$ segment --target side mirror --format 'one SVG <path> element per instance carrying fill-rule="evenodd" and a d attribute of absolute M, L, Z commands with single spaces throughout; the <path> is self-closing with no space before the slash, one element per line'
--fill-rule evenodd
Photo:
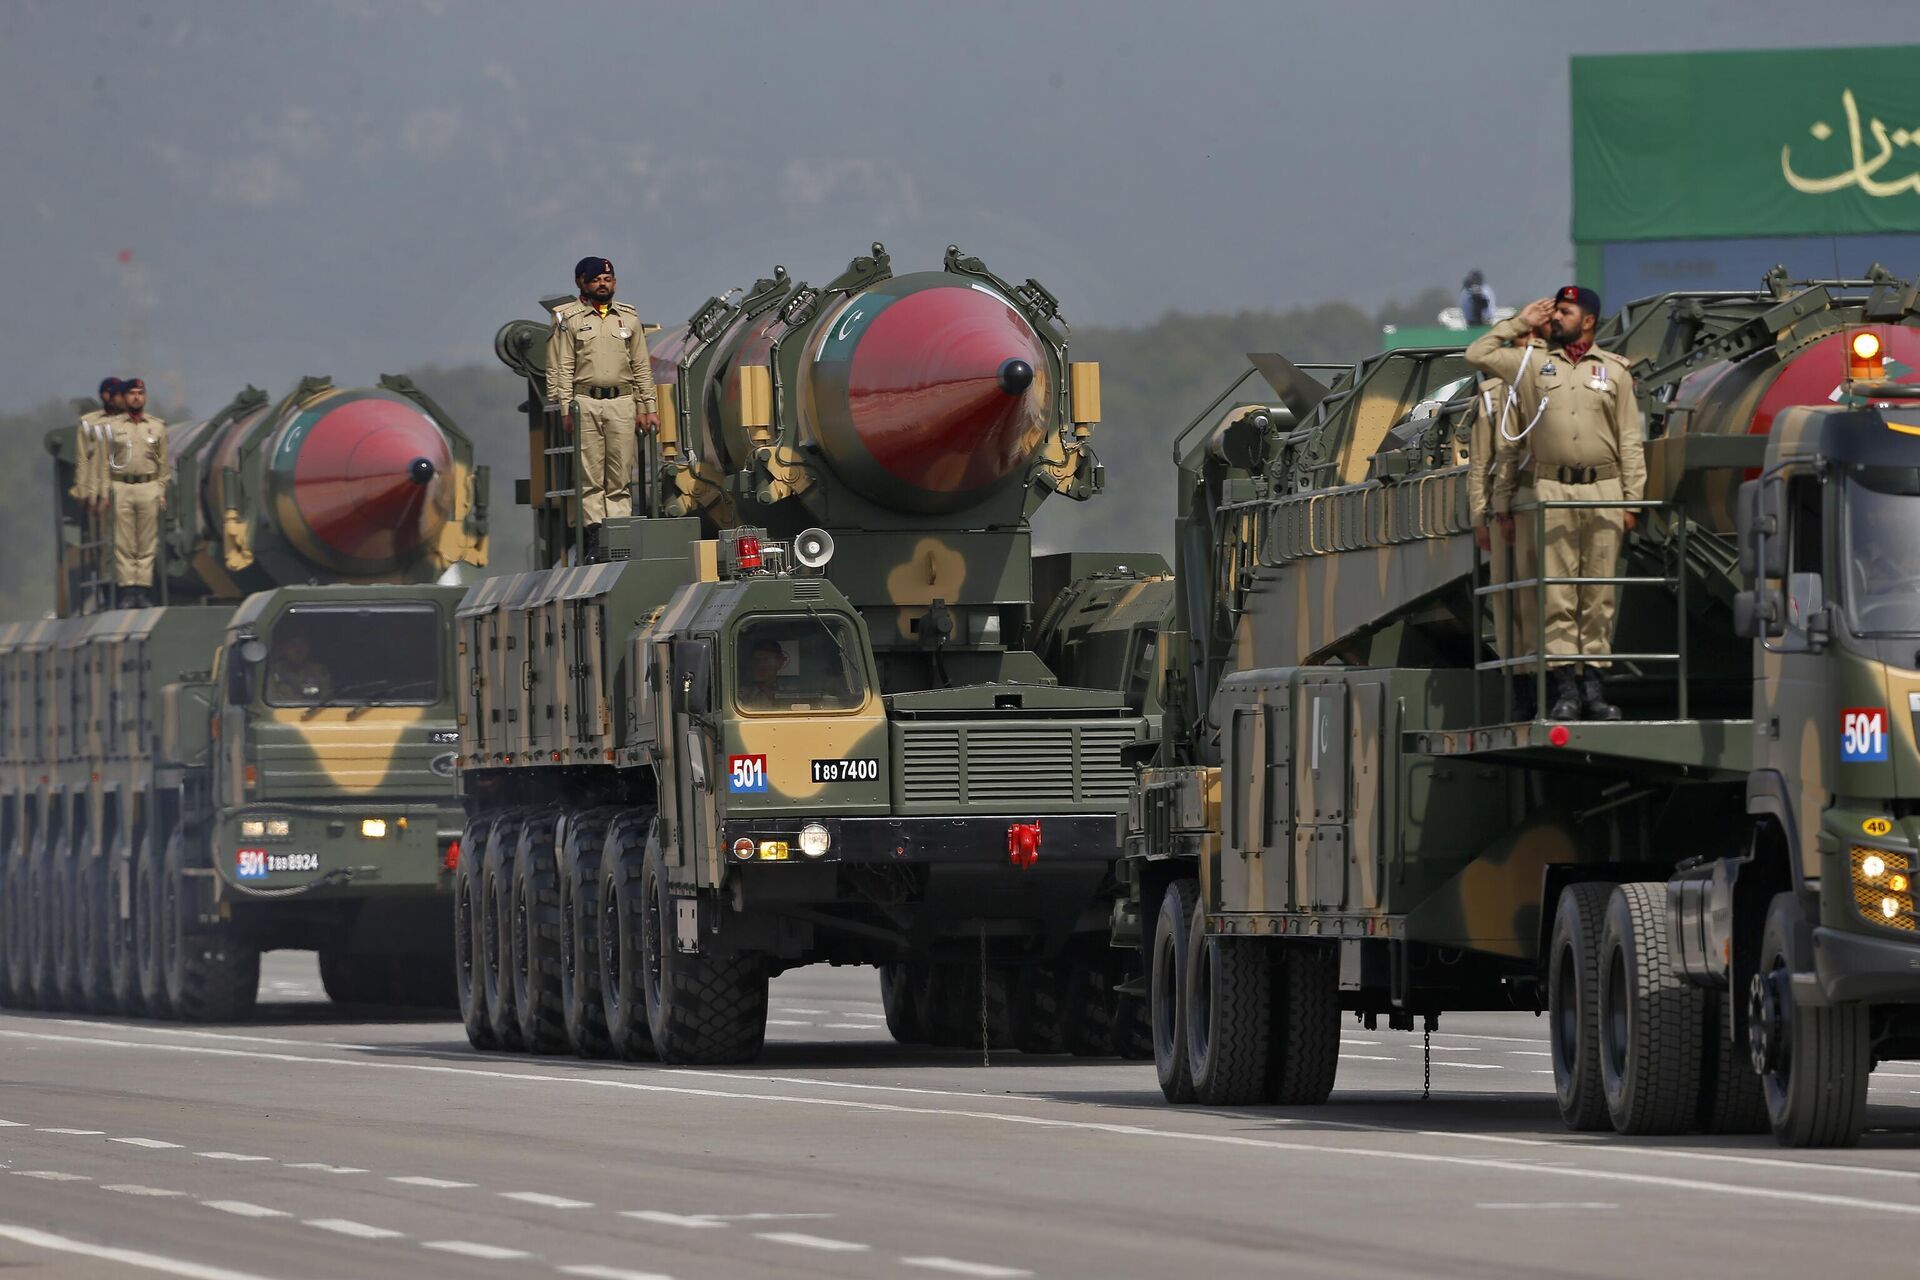
<path fill-rule="evenodd" d="M 1739 571 L 1748 582 L 1753 581 L 1757 568 L 1756 539 L 1760 482 L 1756 479 L 1743 482 L 1738 488 L 1736 503 L 1736 537 Z"/>
<path fill-rule="evenodd" d="M 237 655 L 243 663 L 250 665 L 257 665 L 265 661 L 268 655 L 267 646 L 257 638 L 251 637 L 242 642 L 237 649 Z"/>
<path fill-rule="evenodd" d="M 711 646 L 706 642 L 694 640 L 675 641 L 673 648 L 673 707 L 684 714 L 702 714 L 711 707 L 713 662 Z"/>
<path fill-rule="evenodd" d="M 1735 594 L 1732 606 L 1734 634 L 1739 638 L 1752 639 L 1757 636 L 1756 593 L 1752 590 L 1743 590 Z M 1742 539 L 1742 560 L 1746 560 L 1746 542 Z M 1743 570 L 1749 572 L 1746 567 L 1743 562 Z"/>
<path fill-rule="evenodd" d="M 1784 617 L 1778 624 L 1782 642 L 1779 647 L 1786 652 L 1815 652 L 1824 647 L 1830 636 L 1829 614 L 1824 601 L 1823 583 L 1819 575 L 1814 573 L 1794 573 L 1787 582 Z"/>

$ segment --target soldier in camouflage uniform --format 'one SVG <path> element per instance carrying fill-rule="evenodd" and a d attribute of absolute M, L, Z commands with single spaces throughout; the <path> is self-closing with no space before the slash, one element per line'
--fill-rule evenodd
<path fill-rule="evenodd" d="M 1513 419 L 1513 393 L 1505 381 L 1496 377 L 1481 377 L 1473 410 L 1469 410 L 1469 445 L 1467 487 L 1469 518 L 1477 547 L 1489 555 L 1491 582 L 1499 584 L 1537 577 L 1537 564 L 1530 558 L 1522 562 L 1509 522 L 1497 522 L 1489 501 L 1497 462 L 1513 447 L 1503 440 L 1503 432 L 1518 429 Z M 1537 636 L 1535 594 L 1530 588 L 1494 596 L 1494 647 L 1503 658 L 1532 654 Z M 1529 721 L 1536 714 L 1533 677 L 1520 667 L 1512 677 L 1515 717 Z M 1545 328 L 1535 330 L 1515 345 L 1545 348 Z M 1522 504 L 1532 501 L 1531 490 L 1517 498 Z"/>
<path fill-rule="evenodd" d="M 1531 484 L 1538 500 L 1640 500 L 1646 483 L 1641 417 L 1626 360 L 1593 346 L 1601 299 L 1590 289 L 1568 284 L 1552 299 L 1539 299 L 1471 344 L 1465 356 L 1477 369 L 1512 385 L 1515 427 L 1502 435 L 1515 437 L 1495 472 L 1491 504 L 1504 529 L 1512 529 L 1516 492 Z M 1615 576 L 1623 533 L 1637 521 L 1630 509 L 1551 510 L 1545 513 L 1544 540 L 1537 553 L 1544 576 L 1558 578 Z M 1543 595 L 1546 653 L 1600 655 L 1610 652 L 1616 590 L 1610 584 L 1550 586 Z M 1605 700 L 1599 673 L 1604 661 L 1556 665 L 1550 673 L 1550 719 L 1619 719 L 1620 710 Z M 1507 346 L 1537 325 L 1550 324 L 1547 350 Z M 1540 515 L 1527 513 L 1516 529 L 1518 547 L 1527 548 L 1538 536 Z M 1527 561 L 1535 552 L 1522 549 L 1519 558 Z"/>
<path fill-rule="evenodd" d="M 602 559 L 602 527 L 605 519 L 630 517 L 636 428 L 653 433 L 659 426 L 655 386 L 641 321 L 632 305 L 613 300 L 617 280 L 610 260 L 591 256 L 577 263 L 575 277 L 581 296 L 554 309 L 547 358 L 547 398 L 560 405 L 568 430 L 580 431 L 580 472 L 576 480 L 588 559 Z"/>

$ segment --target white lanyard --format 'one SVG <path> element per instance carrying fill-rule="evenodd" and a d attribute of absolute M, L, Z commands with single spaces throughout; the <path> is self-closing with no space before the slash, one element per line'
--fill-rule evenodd
<path fill-rule="evenodd" d="M 1543 395 L 1533 418 L 1516 434 L 1508 434 L 1507 423 L 1513 406 L 1517 401 L 1517 388 L 1530 360 L 1533 348 L 1530 343 L 1524 350 L 1521 364 L 1513 380 L 1508 384 L 1507 395 L 1498 425 L 1501 437 L 1508 442 L 1515 443 L 1524 439 L 1537 424 L 1547 407 L 1549 396 Z"/>

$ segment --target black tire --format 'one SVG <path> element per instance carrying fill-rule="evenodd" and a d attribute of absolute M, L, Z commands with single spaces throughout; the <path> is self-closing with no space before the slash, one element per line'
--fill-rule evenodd
<path fill-rule="evenodd" d="M 1105 1057 L 1113 1052 L 1115 997 L 1111 973 L 1107 967 L 1104 944 L 1075 947 L 1070 953 L 1069 990 L 1064 1036 L 1067 1051 L 1080 1057 Z"/>
<path fill-rule="evenodd" d="M 1139 952 L 1135 949 L 1118 950 L 1109 948 L 1108 973 L 1113 1005 L 1109 1040 L 1112 1053 L 1125 1060 L 1148 1061 L 1154 1057 L 1153 1035 L 1147 1000 L 1141 996 L 1120 993 L 1120 986 L 1145 987 Z"/>
<path fill-rule="evenodd" d="M 980 969 L 977 964 L 944 962 L 930 965 L 923 1000 L 923 1007 L 930 1043 L 936 1047 L 978 1049 L 981 1041 L 981 996 Z"/>
<path fill-rule="evenodd" d="M 1638 882 L 1617 885 L 1608 905 L 1600 943 L 1599 1055 L 1602 1085 L 1613 1127 L 1624 1135 L 1685 1133 L 1692 1127 L 1699 1104 L 1705 992 L 1689 982 L 1679 968 L 1677 950 L 1671 941 L 1664 883 Z"/>
<path fill-rule="evenodd" d="M 140 906 L 132 841 L 122 835 L 107 863 L 105 919 L 109 998 L 118 1013 L 137 1016 L 145 1011 L 140 982 L 136 927 Z M 124 916 L 121 907 L 124 893 L 126 906 Z"/>
<path fill-rule="evenodd" d="M 1072 997 L 1073 966 L 1063 957 L 1058 961 L 1025 966 L 1014 1000 L 1012 1033 L 1015 1046 L 1023 1052 L 1031 1054 L 1060 1054 L 1068 1051 L 1069 1003 Z"/>
<path fill-rule="evenodd" d="M 51 967 L 47 981 L 47 1008 L 58 1011 L 74 1011 L 77 992 L 77 953 L 75 943 L 74 905 L 76 896 L 75 874 L 77 862 L 68 840 L 63 839 L 60 845 L 50 851 L 50 875 L 51 899 L 48 910 Z"/>
<path fill-rule="evenodd" d="M 176 1017 L 194 1022 L 231 1022 L 245 1017 L 252 1012 L 258 995 L 260 954 L 257 948 L 245 945 L 227 929 L 209 925 L 195 931 L 188 918 L 187 856 L 183 834 L 177 829 L 168 842 L 163 868 L 161 929 L 168 1005 Z"/>
<path fill-rule="evenodd" d="M 484 816 L 470 819 L 462 833 L 454 880 L 454 983 L 459 1010 L 470 1046 L 484 1051 L 497 1045 L 487 1014 L 484 939 L 486 931 L 484 919 L 483 864 L 493 818 Z"/>
<path fill-rule="evenodd" d="M 1794 1002 L 1791 938 L 1801 916 L 1793 895 L 1784 893 L 1775 897 L 1766 920 L 1758 968 L 1750 987 L 1749 1021 L 1752 1059 L 1760 1072 L 1770 1125 L 1778 1143 L 1790 1147 L 1843 1147 L 1855 1145 L 1864 1126 L 1867 1088 L 1871 1064 L 1867 1007 L 1856 1003 L 1816 1008 Z"/>
<path fill-rule="evenodd" d="M 77 864 L 72 912 L 75 935 L 75 1009 L 103 1015 L 119 1012 L 113 999 L 109 950 L 110 941 L 108 860 L 102 857 L 85 857 Z"/>
<path fill-rule="evenodd" d="M 675 944 L 675 906 L 663 853 L 656 839 L 649 838 L 643 867 L 640 952 L 643 958 L 647 1011 L 653 1047 L 662 1062 L 685 1065 L 741 1064 L 755 1060 L 763 1048 L 767 1013 L 768 970 L 763 956 L 751 953 L 723 956 L 682 953 Z"/>
<path fill-rule="evenodd" d="M 514 987 L 512 971 L 512 874 L 522 814 L 510 814 L 496 818 L 489 832 L 482 866 L 481 935 L 487 1022 L 496 1046 L 515 1052 L 522 1047 L 517 1014 L 513 1004 Z"/>
<path fill-rule="evenodd" d="M 324 991 L 333 1003 L 345 1005 L 390 1005 L 398 1002 L 393 988 L 392 975 L 381 956 L 353 954 L 339 948 L 320 948 L 316 957 Z"/>
<path fill-rule="evenodd" d="M 1725 1135 L 1765 1133 L 1770 1128 L 1764 1090 L 1759 1075 L 1754 1071 L 1746 1042 L 1734 1042 L 1728 1030 L 1727 1003 L 1729 998 L 1726 992 L 1707 992 L 1702 1029 L 1701 1091 L 1694 1126 L 1705 1133 Z"/>
<path fill-rule="evenodd" d="M 603 851 L 598 902 L 598 979 L 602 997 L 603 1019 L 613 1054 L 627 1061 L 647 1061 L 655 1058 L 645 992 L 645 957 L 642 945 L 642 921 L 645 914 L 642 892 L 649 822 L 641 822 L 638 815 L 623 815 L 611 825 Z"/>
<path fill-rule="evenodd" d="M 25 904 L 23 910 L 26 927 L 26 979 L 22 993 L 24 1007 L 42 1009 L 51 1007 L 54 997 L 53 976 L 52 900 L 51 867 L 44 813 L 27 855 Z"/>
<path fill-rule="evenodd" d="M 1169 885 L 1161 901 L 1156 922 L 1149 975 L 1150 1011 L 1157 1079 L 1166 1101 L 1177 1104 L 1192 1102 L 1195 1094 L 1187 1054 L 1185 1019 L 1189 934 L 1198 897 L 1198 882 L 1184 878 Z"/>
<path fill-rule="evenodd" d="M 896 1042 L 905 1045 L 927 1044 L 927 1033 L 924 1016 L 919 1004 L 921 980 L 917 965 L 896 961 L 880 965 L 878 969 L 881 1000 L 889 1033 Z"/>
<path fill-rule="evenodd" d="M 1560 895 L 1549 954 L 1548 982 L 1550 1049 L 1558 1106 L 1566 1127 L 1575 1131 L 1596 1131 L 1609 1127 L 1610 1121 L 1600 1073 L 1598 1016 L 1600 971 L 1599 948 L 1606 910 L 1613 891 L 1612 882 L 1584 882 L 1566 886 Z"/>
<path fill-rule="evenodd" d="M 1303 1106 L 1324 1104 L 1336 1083 L 1340 1042 L 1339 1025 L 1340 1008 L 1337 952 L 1329 944 L 1295 941 L 1272 948 L 1270 959 L 1274 969 L 1271 980 L 1274 998 L 1267 1101 L 1277 1105 Z"/>
<path fill-rule="evenodd" d="M 513 864 L 510 946 L 514 989 L 513 1004 L 522 1046 L 529 1052 L 546 1054 L 568 1049 L 561 985 L 559 886 L 556 843 L 560 814 L 556 809 L 530 815 L 521 826 Z"/>
<path fill-rule="evenodd" d="M 599 981 L 599 896 L 603 854 L 614 809 L 591 809 L 571 815 L 561 853 L 559 891 L 561 1003 L 567 1041 L 575 1053 L 584 1058 L 612 1057 L 613 1047 L 608 1032 Z"/>
<path fill-rule="evenodd" d="M 1189 1069 L 1196 1102 L 1217 1106 L 1246 1105 L 1263 1101 L 1270 1067 L 1273 963 L 1269 945 L 1248 939 L 1207 936 L 1202 905 L 1196 904 L 1196 915 L 1189 928 L 1184 1025 Z"/>
<path fill-rule="evenodd" d="M 134 868 L 136 909 L 134 929 L 140 1000 L 147 1015 L 156 1018 L 171 1017 L 173 1010 L 167 994 L 163 924 L 165 870 L 162 851 L 151 843 L 138 854 Z"/>

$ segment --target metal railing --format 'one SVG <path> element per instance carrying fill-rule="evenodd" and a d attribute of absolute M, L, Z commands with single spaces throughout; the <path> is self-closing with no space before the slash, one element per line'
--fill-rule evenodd
<path fill-rule="evenodd" d="M 1536 555 L 1544 568 L 1548 510 L 1619 510 L 1643 513 L 1673 512 L 1675 556 L 1673 574 L 1657 576 L 1551 577 L 1542 573 L 1522 579 L 1509 576 L 1507 581 L 1474 586 L 1475 599 L 1507 595 L 1526 588 L 1534 593 L 1532 652 L 1515 656 L 1515 621 L 1510 599 L 1505 614 L 1506 643 L 1499 649 L 1505 656 L 1475 661 L 1475 671 L 1506 671 L 1529 666 L 1533 668 L 1536 719 L 1546 719 L 1548 666 L 1587 663 L 1674 663 L 1676 670 L 1678 720 L 1690 719 L 1688 648 L 1688 532 L 1690 523 L 1681 504 L 1662 501 L 1614 499 L 1537 500 L 1514 507 L 1514 513 L 1533 513 Z M 1676 592 L 1676 649 L 1672 652 L 1546 653 L 1546 599 L 1549 586 L 1663 586 Z M 1491 641 L 1484 628 L 1489 610 L 1476 609 L 1476 652 L 1483 651 Z M 1502 681 L 1506 720 L 1511 723 L 1514 711 L 1512 682 Z M 1501 550 L 1511 567 L 1517 548 L 1517 537 Z M 1476 719 L 1480 719 L 1479 689 L 1476 681 Z"/>

